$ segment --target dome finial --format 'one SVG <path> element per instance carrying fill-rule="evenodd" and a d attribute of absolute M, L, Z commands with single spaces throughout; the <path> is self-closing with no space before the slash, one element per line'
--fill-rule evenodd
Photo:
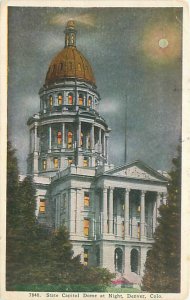
<path fill-rule="evenodd" d="M 74 20 L 69 20 L 67 23 L 65 31 L 65 47 L 76 47 L 76 32 L 77 32 L 75 28 L 75 24 Z"/>

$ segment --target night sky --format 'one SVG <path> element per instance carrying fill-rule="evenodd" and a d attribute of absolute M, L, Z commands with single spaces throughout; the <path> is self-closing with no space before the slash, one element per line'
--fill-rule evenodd
<path fill-rule="evenodd" d="M 64 31 L 66 22 L 70 19 L 76 20 L 77 34 L 77 47 L 89 61 L 93 69 L 101 99 L 100 113 L 103 115 L 111 129 L 109 145 L 109 162 L 118 165 L 124 164 L 125 134 L 125 126 L 127 122 L 127 161 L 141 160 L 158 170 L 169 170 L 171 166 L 171 160 L 176 153 L 176 149 L 181 137 L 181 74 L 182 64 L 181 59 L 182 9 L 178 8 L 59 8 L 9 7 L 8 16 L 9 35 L 8 39 L 9 57 L 8 90 L 8 138 L 17 150 L 20 172 L 25 173 L 29 142 L 29 133 L 26 123 L 28 118 L 39 111 L 39 100 L 38 91 L 43 86 L 47 70 L 52 59 L 64 46 Z"/>

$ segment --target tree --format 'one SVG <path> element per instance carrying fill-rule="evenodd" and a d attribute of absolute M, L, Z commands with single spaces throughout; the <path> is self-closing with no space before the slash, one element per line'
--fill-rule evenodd
<path fill-rule="evenodd" d="M 154 238 L 155 242 L 147 258 L 145 266 L 145 272 L 142 283 L 143 289 L 149 292 L 155 292 L 172 293 L 180 292 L 180 265 L 181 243 L 181 162 L 180 149 L 178 149 L 178 157 L 173 159 L 173 167 L 170 173 L 169 172 L 170 178 L 168 188 L 168 197 L 167 204 L 163 205 L 159 208 L 160 216 L 158 219 L 158 226 L 155 232 Z"/>
<path fill-rule="evenodd" d="M 36 192 L 31 176 L 27 176 L 23 181 L 19 183 L 18 168 L 15 151 L 8 142 L 8 148 L 7 191 L 7 262 L 6 266 L 7 284 L 7 290 L 15 289 L 15 286 L 21 285 L 42 284 L 48 284 L 85 285 L 97 285 L 104 286 L 110 283 L 113 276 L 109 271 L 105 269 L 84 267 L 80 261 L 80 256 L 73 257 L 72 245 L 70 241 L 68 232 L 64 226 L 55 232 L 39 224 L 35 216 L 36 204 L 35 198 Z"/>

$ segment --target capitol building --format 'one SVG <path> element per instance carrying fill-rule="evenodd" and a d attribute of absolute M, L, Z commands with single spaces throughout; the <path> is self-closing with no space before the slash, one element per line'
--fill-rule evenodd
<path fill-rule="evenodd" d="M 36 214 L 40 223 L 44 224 L 56 230 L 63 224 L 67 227 L 75 255 L 80 255 L 82 263 L 89 266 L 97 266 L 106 268 L 120 276 L 124 277 L 133 283 L 140 283 L 142 278 L 147 254 L 153 243 L 153 234 L 157 225 L 158 209 L 160 205 L 166 203 L 167 189 L 167 178 L 141 161 L 134 161 L 121 166 L 115 166 L 108 162 L 109 137 L 111 139 L 111 130 L 106 121 L 99 112 L 99 102 L 105 100 L 100 98 L 92 68 L 89 62 L 76 47 L 76 30 L 74 21 L 68 21 L 65 31 L 65 47 L 52 60 L 49 66 L 43 87 L 39 90 L 40 104 L 40 111 L 29 118 L 28 123 L 30 138 L 29 156 L 27 161 L 28 169 L 27 173 L 32 175 L 37 190 L 36 201 Z"/>

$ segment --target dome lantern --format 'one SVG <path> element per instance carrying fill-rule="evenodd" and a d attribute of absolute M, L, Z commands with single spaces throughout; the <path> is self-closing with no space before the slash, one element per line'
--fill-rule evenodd
<path fill-rule="evenodd" d="M 65 34 L 65 47 L 76 47 L 76 32 L 77 32 L 75 28 L 75 22 L 72 20 L 71 20 L 67 22 L 66 28 L 64 32 Z"/>

